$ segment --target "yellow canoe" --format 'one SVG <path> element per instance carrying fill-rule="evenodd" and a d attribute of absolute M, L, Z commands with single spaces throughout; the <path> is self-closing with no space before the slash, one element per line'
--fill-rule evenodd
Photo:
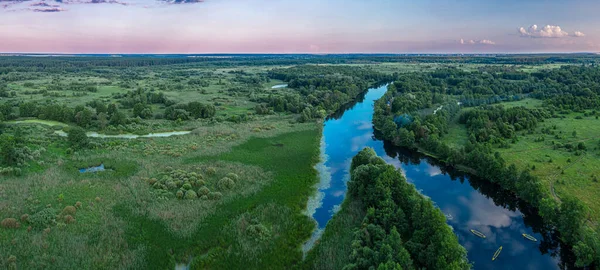
<path fill-rule="evenodd" d="M 537 242 L 537 239 L 530 235 L 526 234 L 522 234 L 523 237 L 534 242 Z"/>
<path fill-rule="evenodd" d="M 475 235 L 482 238 L 486 238 L 486 236 L 482 233 L 476 230 L 472 229 L 469 230 Z"/>
<path fill-rule="evenodd" d="M 503 247 L 501 245 L 498 250 L 494 253 L 492 260 L 493 261 L 499 256 L 501 252 Z"/>

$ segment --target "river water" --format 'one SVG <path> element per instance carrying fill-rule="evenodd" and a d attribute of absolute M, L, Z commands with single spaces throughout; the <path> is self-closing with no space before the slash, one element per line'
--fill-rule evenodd
<path fill-rule="evenodd" d="M 561 244 L 553 230 L 546 228 L 535 210 L 516 198 L 509 192 L 505 192 L 497 186 L 480 179 L 463 174 L 418 154 L 399 149 L 375 138 L 372 122 L 374 101 L 380 98 L 386 91 L 387 86 L 371 89 L 353 105 L 329 119 L 324 124 L 321 148 L 322 162 L 317 165 L 321 180 L 318 192 L 309 202 L 308 213 L 317 221 L 318 229 L 304 248 L 310 248 L 339 207 L 345 197 L 351 159 L 359 151 L 365 147 L 370 147 L 389 164 L 401 169 L 408 180 L 423 194 L 431 198 L 447 217 L 447 223 L 452 227 L 460 243 L 468 250 L 468 257 L 475 269 L 572 269 L 572 257 L 568 249 L 560 249 Z M 499 246 L 503 246 L 503 251 L 495 261 L 490 260 Z M 480 238 L 471 233 L 470 229 L 478 230 L 486 235 L 485 239 Z M 522 237 L 523 232 L 537 238 L 539 242 L 533 242 Z"/>

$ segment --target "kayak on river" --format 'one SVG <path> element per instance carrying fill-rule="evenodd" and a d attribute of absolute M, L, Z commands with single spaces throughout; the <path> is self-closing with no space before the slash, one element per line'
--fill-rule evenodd
<path fill-rule="evenodd" d="M 482 238 L 486 238 L 486 236 L 482 233 L 476 230 L 472 229 L 469 230 L 475 235 Z"/>
<path fill-rule="evenodd" d="M 502 246 L 500 246 L 498 250 L 494 253 L 492 260 L 493 261 L 499 256 L 502 250 Z"/>
<path fill-rule="evenodd" d="M 526 234 L 522 234 L 523 237 L 534 242 L 537 242 L 537 239 L 530 235 Z"/>

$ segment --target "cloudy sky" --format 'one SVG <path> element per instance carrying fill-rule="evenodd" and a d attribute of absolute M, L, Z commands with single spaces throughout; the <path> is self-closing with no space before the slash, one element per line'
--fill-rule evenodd
<path fill-rule="evenodd" d="M 596 0 L 417 0 L 194 0 L 0 0 L 0 52 L 77 53 L 215 53 L 219 52 L 242 53 L 348 53 L 356 52 L 404 53 L 535 52 L 600 52 L 600 1 Z"/>

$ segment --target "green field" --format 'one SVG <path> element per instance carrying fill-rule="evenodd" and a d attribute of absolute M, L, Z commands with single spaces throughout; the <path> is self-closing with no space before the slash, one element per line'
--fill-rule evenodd
<path fill-rule="evenodd" d="M 494 150 L 499 152 L 508 164 L 515 164 L 519 170 L 531 170 L 532 174 L 537 176 L 543 181 L 545 192 L 559 200 L 562 195 L 574 196 L 584 202 L 590 209 L 593 220 L 600 220 L 600 203 L 597 199 L 600 189 L 598 166 L 600 166 L 600 121 L 593 116 L 586 116 L 582 113 L 569 113 L 556 118 L 549 118 L 539 124 L 534 133 L 522 132 L 518 134 L 519 139 L 516 143 L 510 144 L 510 148 L 498 148 Z M 457 118 L 449 125 L 450 129 L 448 134 L 444 135 L 442 141 L 454 147 L 463 146 L 467 141 L 468 137 L 466 128 L 458 122 Z M 499 105 L 509 108 L 522 106 L 528 108 L 541 108 L 542 100 L 527 98 L 519 101 L 499 103 Z M 555 146 L 569 144 L 576 145 L 582 142 L 588 150 L 580 154 L 576 152 Z M 551 128 L 555 130 L 555 135 L 541 133 L 542 128 Z M 577 136 L 572 136 L 575 131 Z"/>

